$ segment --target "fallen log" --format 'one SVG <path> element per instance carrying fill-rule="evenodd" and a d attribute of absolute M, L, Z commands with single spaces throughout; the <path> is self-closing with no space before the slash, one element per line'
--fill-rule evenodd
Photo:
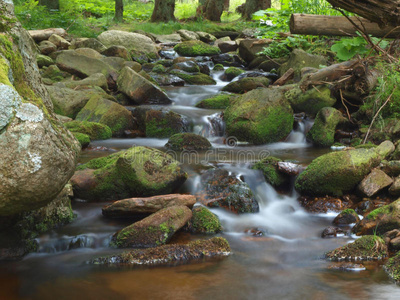
<path fill-rule="evenodd" d="M 45 40 L 49 39 L 51 35 L 56 34 L 63 37 L 67 34 L 66 30 L 62 28 L 47 28 L 49 29 L 37 30 L 30 30 L 28 31 L 31 36 L 34 40 L 37 43 L 42 41 Z"/>
<path fill-rule="evenodd" d="M 319 15 L 297 14 L 292 14 L 290 21 L 290 32 L 293 34 L 316 35 L 337 36 L 356 36 L 357 29 L 343 16 L 325 16 Z M 368 34 L 377 37 L 381 37 L 396 38 L 400 36 L 400 28 L 396 28 L 391 26 L 380 27 L 377 23 L 374 23 L 366 19 L 358 17 L 350 17 L 351 20 Z"/>

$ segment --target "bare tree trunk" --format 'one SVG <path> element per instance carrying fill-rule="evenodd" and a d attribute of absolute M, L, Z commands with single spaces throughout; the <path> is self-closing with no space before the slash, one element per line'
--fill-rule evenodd
<path fill-rule="evenodd" d="M 224 9 L 222 10 L 226 11 L 229 11 L 230 1 L 231 0 L 224 0 Z"/>
<path fill-rule="evenodd" d="M 60 6 L 59 5 L 59 0 L 39 0 L 39 5 L 41 5 L 45 6 L 49 9 L 52 9 L 59 10 Z"/>
<path fill-rule="evenodd" d="M 371 21 L 378 23 L 379 25 L 383 25 L 400 26 L 400 0 L 357 0 L 359 1 L 351 0 L 327 0 L 332 6 L 340 8 L 357 14 Z"/>
<path fill-rule="evenodd" d="M 151 19 L 152 22 L 164 22 L 175 21 L 174 11 L 175 9 L 175 0 L 155 0 L 155 4 L 153 12 Z"/>
<path fill-rule="evenodd" d="M 221 21 L 221 17 L 224 7 L 224 1 L 226 0 L 207 0 L 204 6 L 204 14 L 205 18 L 211 21 L 217 21 L 217 22 Z"/>
<path fill-rule="evenodd" d="M 123 20 L 123 0 L 115 0 L 115 13 L 114 20 L 117 22 L 122 22 Z"/>
<path fill-rule="evenodd" d="M 242 17 L 247 20 L 249 20 L 252 18 L 252 14 L 257 11 L 266 9 L 271 7 L 271 0 L 246 0 L 243 11 L 242 12 Z"/>

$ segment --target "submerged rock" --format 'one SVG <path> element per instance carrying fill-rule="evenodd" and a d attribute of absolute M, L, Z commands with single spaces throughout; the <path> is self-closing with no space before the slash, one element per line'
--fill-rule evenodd
<path fill-rule="evenodd" d="M 179 55 L 184 56 L 194 57 L 195 56 L 209 56 L 216 55 L 220 53 L 220 49 L 217 47 L 212 46 L 203 42 L 194 40 L 190 40 L 192 41 L 186 41 L 176 45 L 174 49 Z"/>
<path fill-rule="evenodd" d="M 221 207 L 236 213 L 240 213 L 259 212 L 259 206 L 249 186 L 237 178 L 236 176 L 230 175 L 228 171 L 223 169 L 212 169 L 204 173 L 201 177 L 202 189 L 196 193 L 198 201 L 209 207 Z"/>
<path fill-rule="evenodd" d="M 224 238 L 218 237 L 214 237 L 208 240 L 200 240 L 192 242 L 186 245 L 166 245 L 154 248 L 146 249 L 137 249 L 114 256 L 98 258 L 91 261 L 92 264 L 115 265 L 153 265 L 166 264 L 176 262 L 183 262 L 210 257 L 225 256 L 229 255 L 231 251 L 229 244 Z"/>
<path fill-rule="evenodd" d="M 352 209 L 345 209 L 338 215 L 337 215 L 333 221 L 333 224 L 338 225 L 347 225 L 358 222 L 360 219 L 357 213 Z"/>
<path fill-rule="evenodd" d="M 113 237 L 111 244 L 121 248 L 146 248 L 159 246 L 165 244 L 170 240 L 174 233 L 180 229 L 189 221 L 192 216 L 191 210 L 185 206 L 171 206 L 158 211 L 150 216 L 127 227 L 116 233 Z"/>
<path fill-rule="evenodd" d="M 210 142 L 204 137 L 193 133 L 179 133 L 170 137 L 167 144 L 166 143 L 165 147 L 170 149 L 179 151 L 186 150 L 207 150 L 211 148 L 212 147 Z"/>
<path fill-rule="evenodd" d="M 91 201 L 98 201 L 117 200 L 132 197 L 143 197 L 156 195 L 169 194 L 175 191 L 187 179 L 187 174 L 181 170 L 179 163 L 170 156 L 158 150 L 146 147 L 133 147 L 131 148 L 105 157 L 94 159 L 83 165 L 79 166 L 71 180 L 74 190 L 75 197 Z"/>
<path fill-rule="evenodd" d="M 377 236 L 370 235 L 366 235 L 356 240 L 352 243 L 346 245 L 326 253 L 326 258 L 332 260 L 338 261 L 345 260 L 349 261 L 352 260 L 381 260 L 388 256 L 387 248 L 383 239 Z"/>
<path fill-rule="evenodd" d="M 321 234 L 321 237 L 324 238 L 331 238 L 336 237 L 341 234 L 344 235 L 345 233 L 342 229 L 337 227 L 330 226 L 326 228 L 325 228 Z"/>
<path fill-rule="evenodd" d="M 102 208 L 102 214 L 107 217 L 114 217 L 116 218 L 133 216 L 137 214 L 144 213 L 154 213 L 164 208 L 172 206 L 186 206 L 192 208 L 196 201 L 196 197 L 191 195 L 177 194 L 171 194 L 167 195 L 160 195 L 151 197 L 143 198 L 132 198 L 120 200 L 113 203 Z"/>

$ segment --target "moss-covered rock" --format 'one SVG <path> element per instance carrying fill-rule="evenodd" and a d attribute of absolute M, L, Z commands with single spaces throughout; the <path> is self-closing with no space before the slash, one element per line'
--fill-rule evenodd
<path fill-rule="evenodd" d="M 150 216 L 127 227 L 116 233 L 113 237 L 111 244 L 121 248 L 143 248 L 154 247 L 166 244 L 170 240 L 174 233 L 180 229 L 189 221 L 192 216 L 191 210 L 185 206 L 171 206 L 158 211 Z"/>
<path fill-rule="evenodd" d="M 199 73 L 200 71 L 200 69 L 197 63 L 193 61 L 189 60 L 186 61 L 173 64 L 169 70 L 169 71 L 174 70 L 181 70 L 190 73 Z"/>
<path fill-rule="evenodd" d="M 118 255 L 96 258 L 90 262 L 94 264 L 111 265 L 148 265 L 169 264 L 175 262 L 185 262 L 197 259 L 203 259 L 208 257 L 225 256 L 229 255 L 231 251 L 229 244 L 226 239 L 219 237 L 214 237 L 208 240 L 200 240 L 191 242 L 186 245 L 181 245 L 177 244 L 171 245 L 165 245 L 154 248 L 144 249 L 135 249 Z"/>
<path fill-rule="evenodd" d="M 213 67 L 213 71 L 224 71 L 224 66 L 221 64 L 217 64 Z"/>
<path fill-rule="evenodd" d="M 187 230 L 194 233 L 201 233 L 214 234 L 222 231 L 222 226 L 218 217 L 209 210 L 203 206 L 199 206 L 192 209 L 192 217 L 189 221 L 187 226 Z"/>
<path fill-rule="evenodd" d="M 87 147 L 90 143 L 90 138 L 87 134 L 76 132 L 72 132 L 73 136 L 77 139 L 80 144 L 82 149 Z"/>
<path fill-rule="evenodd" d="M 210 142 L 204 137 L 193 133 L 179 133 L 170 137 L 167 144 L 166 143 L 165 147 L 170 149 L 179 151 L 184 150 L 206 150 L 211 148 L 212 147 Z"/>
<path fill-rule="evenodd" d="M 72 122 L 67 122 L 63 124 L 72 132 L 82 133 L 88 135 L 90 138 L 90 140 L 102 140 L 111 138 L 112 134 L 111 129 L 106 125 L 98 123 L 92 122 L 82 121 L 70 121 Z"/>
<path fill-rule="evenodd" d="M 245 72 L 243 70 L 236 67 L 230 67 L 225 70 L 224 75 L 226 76 L 227 80 L 231 81 L 233 79 L 243 73 Z"/>
<path fill-rule="evenodd" d="M 309 115 L 314 116 L 324 107 L 330 107 L 334 106 L 336 102 L 336 98 L 331 96 L 331 92 L 328 86 L 320 86 L 312 88 L 304 92 L 297 86 L 293 86 L 285 95 L 287 99 L 290 103 L 294 111 L 298 113 L 303 112 Z"/>
<path fill-rule="evenodd" d="M 389 186 L 393 183 L 393 179 L 384 172 L 382 170 L 375 168 L 362 180 L 358 186 L 358 190 L 364 195 L 367 197 L 371 197 L 383 190 Z"/>
<path fill-rule="evenodd" d="M 251 168 L 257 170 L 261 170 L 267 182 L 274 186 L 275 187 L 281 187 L 290 183 L 290 177 L 285 174 L 280 172 L 278 169 L 278 162 L 279 162 L 283 161 L 279 159 L 271 156 L 264 159 L 254 164 L 255 165 Z"/>
<path fill-rule="evenodd" d="M 400 251 L 398 251 L 394 256 L 387 260 L 387 261 L 384 266 L 384 269 L 391 279 L 397 283 L 399 283 L 400 281 Z"/>
<path fill-rule="evenodd" d="M 217 83 L 216 82 L 213 78 L 208 75 L 201 73 L 188 73 L 183 71 L 177 70 L 172 70 L 171 73 L 172 74 L 184 80 L 186 83 L 196 85 L 214 85 Z"/>
<path fill-rule="evenodd" d="M 230 104 L 232 100 L 232 99 L 236 98 L 236 96 L 231 94 L 226 94 L 222 93 L 224 94 L 220 94 L 202 100 L 196 104 L 196 107 L 200 108 L 211 109 L 226 109 Z"/>
<path fill-rule="evenodd" d="M 63 72 L 55 65 L 50 65 L 49 67 L 45 68 L 43 68 L 43 70 L 41 73 L 42 77 L 50 79 L 55 82 L 58 82 L 63 80 L 67 77 L 68 73 L 64 72 Z"/>
<path fill-rule="evenodd" d="M 333 221 L 333 224 L 338 225 L 346 225 L 355 223 L 359 221 L 360 219 L 357 213 L 352 209 L 345 209 L 337 215 Z"/>
<path fill-rule="evenodd" d="M 142 197 L 166 194 L 170 194 L 183 184 L 188 175 L 180 168 L 179 163 L 170 156 L 158 150 L 146 147 L 134 147 L 127 150 L 116 153 L 105 157 L 94 159 L 85 164 L 78 167 L 78 170 L 71 179 L 75 196 L 82 199 L 93 201 L 98 201 L 117 200 L 132 197 Z"/>
<path fill-rule="evenodd" d="M 334 138 L 336 129 L 339 124 L 346 122 L 346 120 L 339 111 L 334 108 L 330 107 L 325 107 L 320 110 L 316 116 L 314 124 L 310 130 L 307 134 L 307 138 L 308 138 L 316 145 L 322 147 L 329 147 L 333 145 L 335 141 Z"/>
<path fill-rule="evenodd" d="M 145 132 L 147 137 L 168 138 L 175 134 L 189 131 L 189 123 L 186 117 L 172 111 L 153 110 L 149 110 L 145 112 Z"/>
<path fill-rule="evenodd" d="M 187 41 L 177 44 L 174 48 L 174 49 L 179 55 L 184 56 L 194 57 L 195 56 L 210 56 L 220 54 L 220 49 L 217 47 L 211 46 L 203 42 L 195 40 L 190 40 L 192 41 Z"/>
<path fill-rule="evenodd" d="M 252 90 L 259 88 L 264 88 L 269 86 L 270 82 L 269 78 L 263 77 L 246 77 L 239 80 L 230 83 L 223 88 L 222 91 L 234 93 L 239 94 L 245 93 Z"/>
<path fill-rule="evenodd" d="M 108 126 L 111 130 L 113 136 L 119 136 L 123 135 L 125 130 L 132 129 L 133 127 L 133 120 L 131 112 L 121 105 L 115 102 L 105 99 L 98 95 L 93 95 L 76 117 L 76 121 L 86 121 L 100 123 Z"/>
<path fill-rule="evenodd" d="M 337 261 L 344 260 L 366 260 L 379 259 L 381 260 L 388 256 L 387 248 L 383 239 L 377 236 L 368 235 L 360 238 L 351 243 L 326 253 L 326 258 Z"/>
<path fill-rule="evenodd" d="M 37 54 L 36 58 L 39 68 L 41 68 L 45 66 L 47 67 L 54 64 L 54 61 L 48 56 L 40 54 Z"/>
<path fill-rule="evenodd" d="M 224 111 L 224 119 L 226 123 L 226 130 L 229 136 L 234 136 L 241 141 L 246 141 L 255 144 L 260 144 L 276 142 L 286 137 L 292 129 L 294 120 L 293 116 L 293 112 L 288 102 L 284 97 L 285 87 L 275 87 L 266 89 L 257 89 L 249 92 L 235 99 L 228 108 Z"/>
<path fill-rule="evenodd" d="M 359 235 L 372 234 L 383 234 L 391 230 L 400 228 L 400 199 L 399 199 L 389 204 L 376 209 L 371 212 L 364 218 L 356 224 L 352 230 L 355 234 Z"/>

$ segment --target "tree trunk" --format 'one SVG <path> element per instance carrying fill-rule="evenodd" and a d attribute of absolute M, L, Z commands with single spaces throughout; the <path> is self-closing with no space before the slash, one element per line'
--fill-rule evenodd
<path fill-rule="evenodd" d="M 229 11 L 230 1 L 231 0 L 224 0 L 224 9 L 222 10 L 226 11 Z"/>
<path fill-rule="evenodd" d="M 207 0 L 199 0 L 199 6 L 204 5 L 205 5 L 205 4 Z"/>
<path fill-rule="evenodd" d="M 59 10 L 60 6 L 59 5 L 59 0 L 39 0 L 39 5 L 41 5 L 45 6 L 49 9 Z"/>
<path fill-rule="evenodd" d="M 175 21 L 174 11 L 175 9 L 175 0 L 155 0 L 155 4 L 153 12 L 151 19 L 151 22 L 164 22 Z"/>
<path fill-rule="evenodd" d="M 207 0 L 204 6 L 204 14 L 205 18 L 211 21 L 221 22 L 221 17 L 224 7 L 224 1 L 226 0 Z"/>
<path fill-rule="evenodd" d="M 123 0 L 115 0 L 115 13 L 114 20 L 117 22 L 122 22 L 123 20 Z"/>
<path fill-rule="evenodd" d="M 333 7 L 337 7 L 357 14 L 369 20 L 377 23 L 382 26 L 388 25 L 396 27 L 400 25 L 400 0 L 357 0 L 359 1 L 351 0 L 327 0 Z"/>
<path fill-rule="evenodd" d="M 326 16 L 318 15 L 296 14 L 292 14 L 290 21 L 290 31 L 292 34 L 315 35 L 338 36 L 357 36 L 356 32 L 357 30 L 344 16 Z M 361 28 L 365 29 L 366 33 L 376 37 L 382 37 L 386 36 L 390 38 L 397 38 L 400 34 L 400 29 L 392 30 L 395 28 L 390 26 L 380 28 L 378 24 L 372 22 L 366 19 L 357 17 L 351 17 L 350 19 Z"/>
<path fill-rule="evenodd" d="M 271 0 L 246 0 L 243 11 L 242 12 L 242 17 L 247 20 L 251 20 L 253 12 L 254 13 L 260 10 L 264 10 L 271 7 Z"/>

